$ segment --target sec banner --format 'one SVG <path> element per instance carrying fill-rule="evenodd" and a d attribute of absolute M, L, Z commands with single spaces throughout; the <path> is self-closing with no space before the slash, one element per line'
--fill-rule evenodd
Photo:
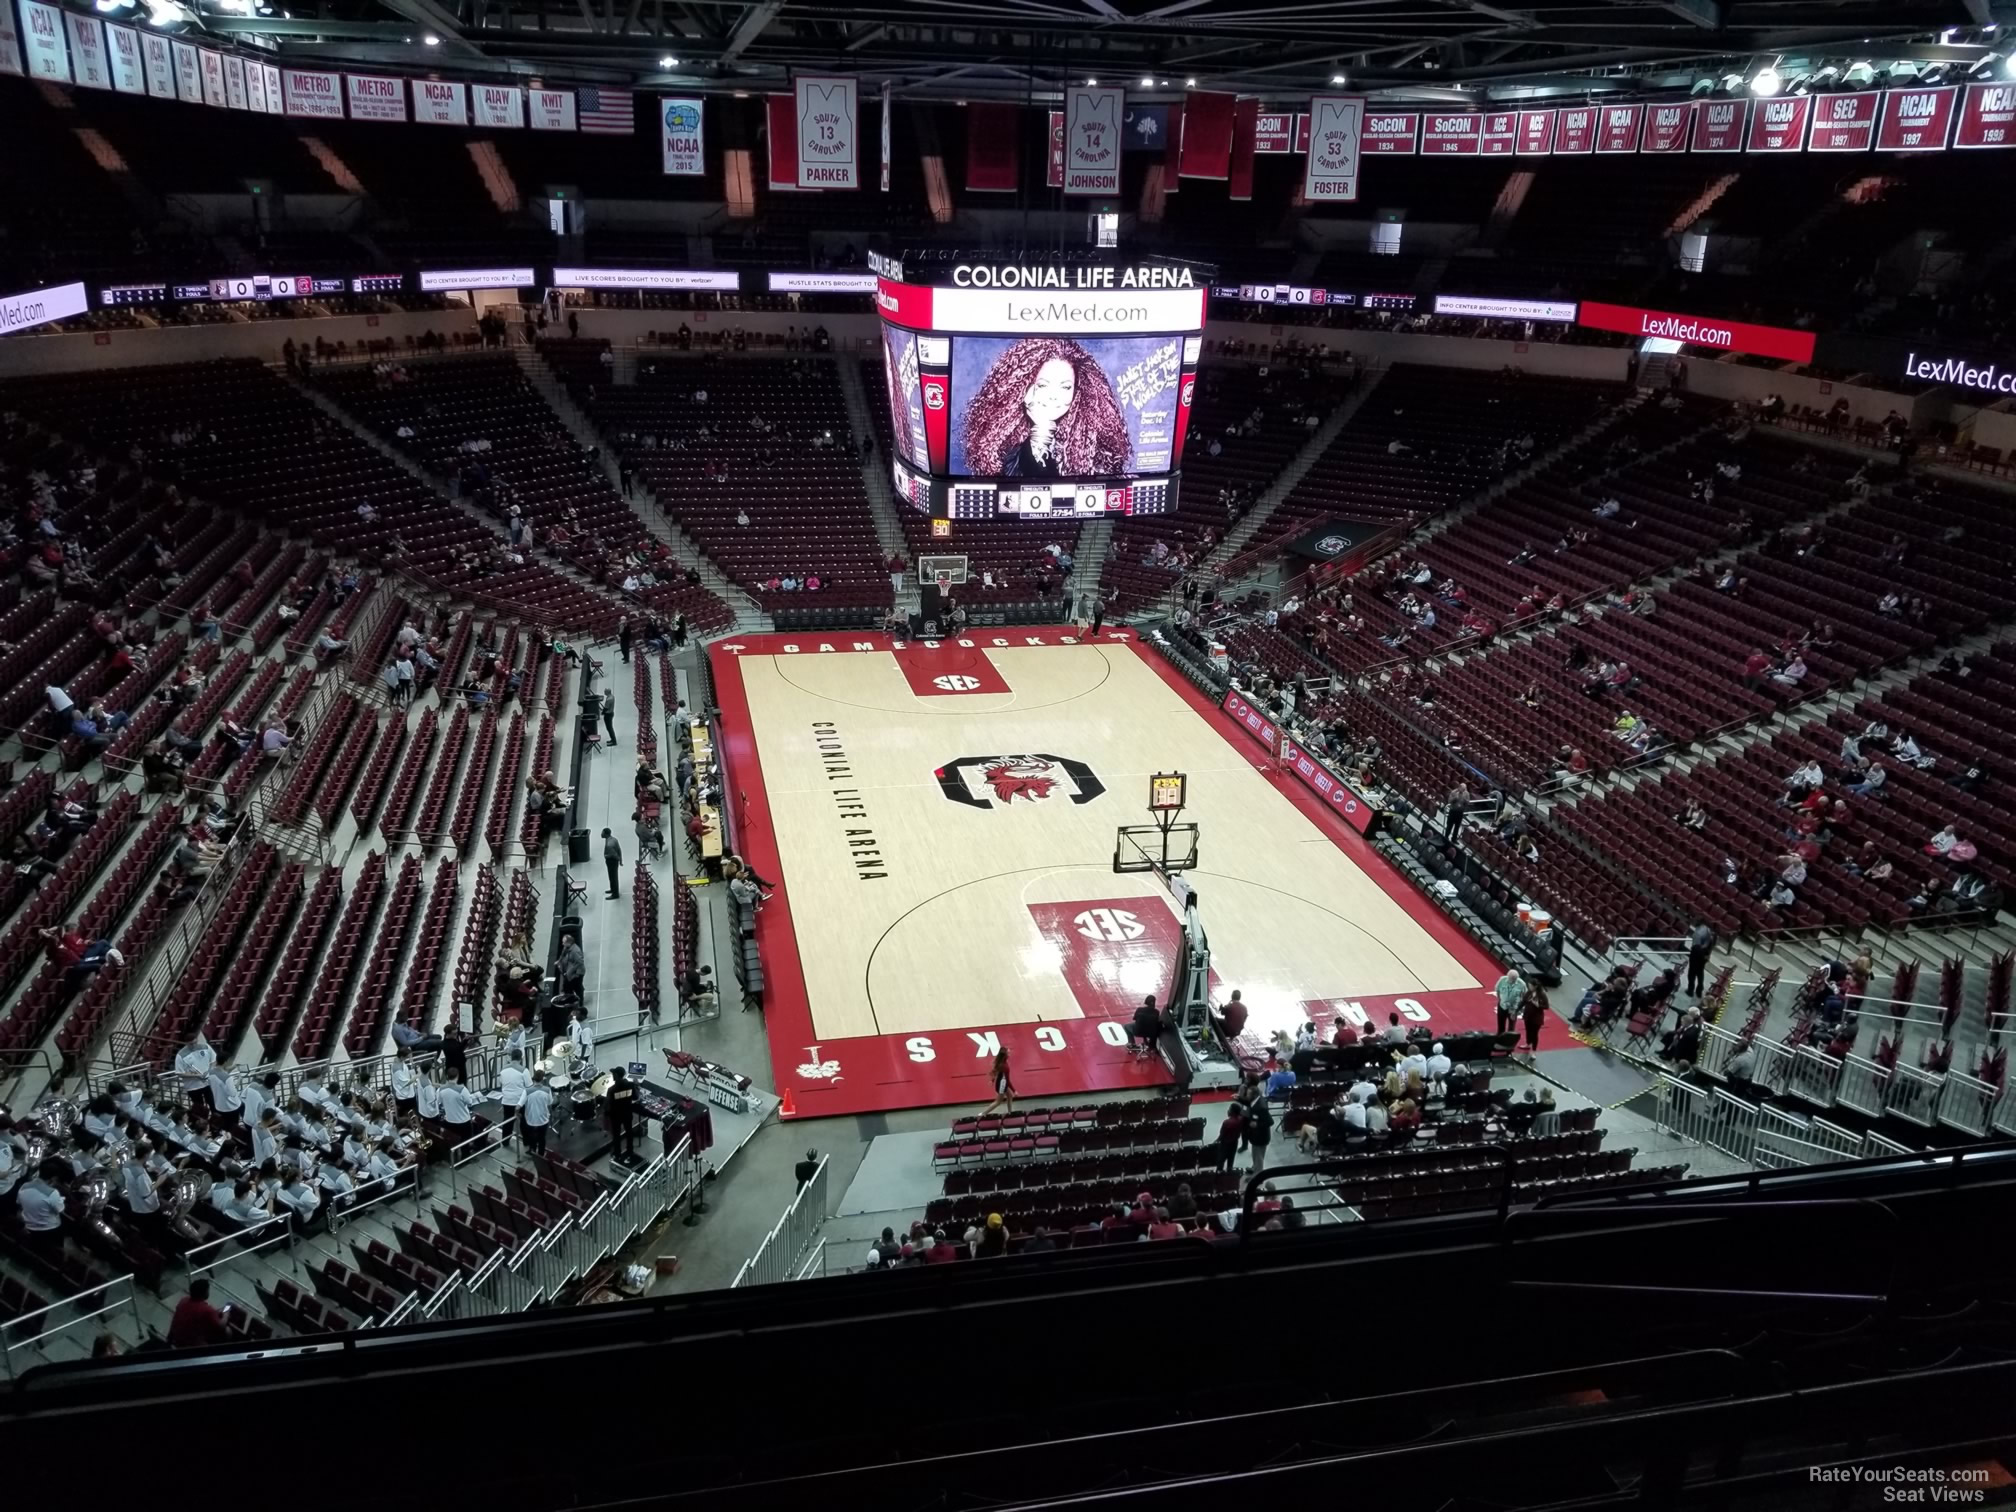
<path fill-rule="evenodd" d="M 1881 97 L 1869 91 L 1816 97 L 1807 150 L 1813 152 L 1852 152 L 1869 150 L 1874 140 Z"/>
<path fill-rule="evenodd" d="M 1113 88 L 1073 87 L 1066 90 L 1063 181 L 1065 195 L 1118 195 L 1121 183 L 1122 124 L 1124 92 Z"/>
<path fill-rule="evenodd" d="M 1305 165 L 1304 198 L 1310 202 L 1348 202 L 1357 200 L 1361 148 L 1366 106 L 1361 96 L 1321 94 L 1311 97 L 1311 133 Z"/>
<path fill-rule="evenodd" d="M 793 79 L 796 108 L 797 183 L 800 188 L 831 189 L 854 189 L 860 187 L 858 81 L 852 77 L 801 75 Z"/>
<path fill-rule="evenodd" d="M 660 103 L 660 118 L 663 173 L 672 176 L 705 176 L 705 163 L 702 101 L 697 98 L 663 98 Z"/>

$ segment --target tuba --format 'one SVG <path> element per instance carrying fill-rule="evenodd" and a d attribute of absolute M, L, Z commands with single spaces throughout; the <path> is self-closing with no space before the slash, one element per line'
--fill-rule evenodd
<path fill-rule="evenodd" d="M 171 1230 L 191 1245 L 204 1243 L 207 1236 L 190 1221 L 190 1214 L 207 1195 L 213 1183 L 203 1170 L 187 1165 L 179 1165 L 175 1171 L 172 1182 L 163 1194 L 163 1214 Z"/>
<path fill-rule="evenodd" d="M 62 1148 L 81 1119 L 81 1110 L 76 1103 L 64 1098 L 48 1098 L 31 1111 L 24 1162 L 30 1171 L 39 1167 L 44 1159 Z"/>
<path fill-rule="evenodd" d="M 114 1184 L 110 1173 L 102 1169 L 95 1169 L 80 1177 L 73 1191 L 83 1207 L 83 1224 L 114 1250 L 123 1249 L 124 1241 L 105 1219 L 104 1211 L 114 1192 Z"/>

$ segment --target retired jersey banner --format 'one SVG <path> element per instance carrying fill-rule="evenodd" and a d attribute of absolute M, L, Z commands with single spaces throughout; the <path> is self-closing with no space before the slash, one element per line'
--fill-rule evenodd
<path fill-rule="evenodd" d="M 1513 155 L 1516 151 L 1519 133 L 1518 112 L 1514 111 L 1487 112 L 1481 116 L 1479 139 L 1479 153 L 1484 156 L 1498 156 Z"/>
<path fill-rule="evenodd" d="M 1303 189 L 1305 202 L 1348 202 L 1357 200 L 1365 103 L 1359 96 L 1319 94 L 1311 97 L 1311 126 Z"/>
<path fill-rule="evenodd" d="M 203 95 L 200 57 L 196 47 L 179 42 L 172 42 L 177 98 L 185 103 L 203 104 Z"/>
<path fill-rule="evenodd" d="M 1704 100 L 1696 103 L 1690 151 L 1701 153 L 1732 153 L 1742 151 L 1749 102 L 1736 100 Z"/>
<path fill-rule="evenodd" d="M 1420 147 L 1423 156 L 1479 156 L 1481 145 L 1481 128 L 1484 117 L 1476 113 L 1455 112 L 1446 114 L 1427 113 L 1422 116 Z"/>
<path fill-rule="evenodd" d="M 1065 142 L 1065 113 L 1060 110 L 1048 111 L 1048 142 L 1046 186 L 1053 189 L 1061 189 L 1064 180 Z"/>
<path fill-rule="evenodd" d="M 1237 202 L 1251 201 L 1254 191 L 1257 124 L 1259 102 L 1256 97 L 1237 101 L 1234 111 L 1233 134 L 1228 183 L 1228 199 Z"/>
<path fill-rule="evenodd" d="M 1686 151 L 1694 107 L 1692 102 L 1651 103 L 1646 107 L 1640 149 L 1643 153 L 1673 153 Z"/>
<path fill-rule="evenodd" d="M 1635 153 L 1638 149 L 1644 110 L 1642 104 L 1606 105 L 1598 108 L 1598 125 L 1595 151 L 1599 154 Z"/>
<path fill-rule="evenodd" d="M 229 97 L 225 79 L 222 54 L 209 49 L 198 48 L 198 53 L 204 103 L 214 108 L 225 109 L 229 107 Z"/>
<path fill-rule="evenodd" d="M 336 73 L 288 68 L 282 71 L 284 112 L 289 116 L 325 119 L 344 119 L 342 76 Z"/>
<path fill-rule="evenodd" d="M 1221 92 L 1191 91 L 1186 94 L 1183 112 L 1184 125 L 1178 172 L 1181 177 L 1222 180 L 1229 179 L 1237 96 Z"/>
<path fill-rule="evenodd" d="M 119 92 L 144 95 L 147 90 L 140 37 L 133 29 L 107 23 L 105 28 L 108 62 L 113 88 Z"/>
<path fill-rule="evenodd" d="M 407 121 L 407 89 L 403 78 L 382 76 L 345 75 L 350 119 L 359 120 L 403 123 Z"/>
<path fill-rule="evenodd" d="M 798 75 L 793 81 L 796 119 L 797 183 L 800 188 L 853 189 L 860 188 L 860 158 L 858 80 L 850 76 Z"/>
<path fill-rule="evenodd" d="M 107 90 L 112 87 L 102 22 L 94 17 L 81 15 L 75 12 L 64 12 L 68 46 L 74 82 L 80 86 Z"/>
<path fill-rule="evenodd" d="M 471 85 L 472 120 L 476 127 L 495 129 L 523 129 L 525 125 L 525 98 L 523 89 L 513 86 L 500 86 L 479 83 Z"/>
<path fill-rule="evenodd" d="M 1751 153 L 1799 152 L 1803 149 L 1813 96 L 1795 96 L 1789 98 L 1761 100 L 1753 107 L 1747 149 Z"/>
<path fill-rule="evenodd" d="M 465 126 L 469 125 L 467 85 L 457 82 L 415 79 L 410 82 L 413 120 L 420 123 L 444 125 Z"/>
<path fill-rule="evenodd" d="M 1012 193 L 1019 187 L 1019 163 L 1018 106 L 1012 103 L 996 102 L 976 102 L 967 107 L 966 187 L 969 191 Z"/>
<path fill-rule="evenodd" d="M 705 165 L 703 101 L 697 97 L 666 98 L 659 100 L 659 112 L 663 173 L 669 176 L 705 176 Z"/>
<path fill-rule="evenodd" d="M 1594 107 L 1583 106 L 1557 109 L 1553 155 L 1587 155 L 1593 152 L 1595 144 L 1597 113 Z"/>
<path fill-rule="evenodd" d="M 1887 152 L 1941 151 L 1946 149 L 1954 116 L 1957 85 L 1889 90 L 1884 94 L 1876 149 Z"/>
<path fill-rule="evenodd" d="M 571 132 L 577 130 L 576 97 L 572 89 L 531 88 L 527 93 L 529 128 L 534 130 Z"/>
<path fill-rule="evenodd" d="M 1953 142 L 1955 149 L 2005 148 L 2016 146 L 2016 84 L 1968 84 L 1965 89 Z"/>
<path fill-rule="evenodd" d="M 1811 152 L 1856 152 L 1869 150 L 1873 145 L 1882 97 L 1874 91 L 1815 96 L 1807 148 Z"/>
<path fill-rule="evenodd" d="M 1519 133 L 1516 151 L 1518 155 L 1548 155 L 1553 150 L 1556 111 L 1550 110 L 1519 111 Z"/>
<path fill-rule="evenodd" d="M 881 93 L 879 117 L 879 138 L 880 160 L 879 164 L 880 192 L 886 194 L 891 191 L 892 162 L 893 85 L 885 80 Z"/>
<path fill-rule="evenodd" d="M 241 111 L 250 110 L 250 104 L 245 60 L 235 54 L 225 54 L 224 59 L 224 69 L 227 98 L 230 108 Z"/>
<path fill-rule="evenodd" d="M 1368 110 L 1365 114 L 1362 132 L 1361 151 L 1364 156 L 1387 155 L 1414 155 L 1418 148 L 1420 118 L 1418 114 Z"/>
<path fill-rule="evenodd" d="M 1065 195 L 1117 196 L 1121 187 L 1122 117 L 1125 93 L 1121 89 L 1078 86 L 1066 89 L 1063 176 L 1062 190 Z"/>
<path fill-rule="evenodd" d="M 1295 148 L 1295 113 L 1263 113 L 1255 111 L 1254 150 L 1257 154 L 1286 154 Z"/>
<path fill-rule="evenodd" d="M 171 100 L 177 97 L 175 74 L 170 42 L 167 38 L 149 32 L 140 34 L 147 92 L 150 97 Z"/>
<path fill-rule="evenodd" d="M 20 0 L 20 43 L 27 75 L 32 78 L 68 83 L 71 79 L 66 30 L 61 9 L 36 0 Z"/>

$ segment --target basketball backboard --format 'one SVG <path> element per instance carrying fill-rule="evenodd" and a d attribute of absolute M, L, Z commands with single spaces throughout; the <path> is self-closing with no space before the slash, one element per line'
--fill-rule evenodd
<path fill-rule="evenodd" d="M 1197 864 L 1199 828 L 1195 823 L 1161 825 L 1120 826 L 1117 832 L 1113 868 L 1116 873 L 1154 872 L 1165 877 L 1191 869 Z"/>

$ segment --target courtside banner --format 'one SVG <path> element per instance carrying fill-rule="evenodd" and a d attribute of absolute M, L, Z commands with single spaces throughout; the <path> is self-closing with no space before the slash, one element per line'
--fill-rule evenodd
<path fill-rule="evenodd" d="M 1371 805 L 1348 784 L 1292 737 L 1283 736 L 1279 746 L 1279 757 L 1283 765 L 1301 782 L 1329 805 L 1331 809 L 1361 834 L 1369 832 L 1375 813 Z"/>
<path fill-rule="evenodd" d="M 1361 150 L 1364 156 L 1385 155 L 1415 155 L 1417 151 L 1421 117 L 1415 113 L 1375 112 L 1369 110 L 1365 113 L 1362 134 Z"/>
<path fill-rule="evenodd" d="M 1288 154 L 1294 146 L 1295 115 L 1291 113 L 1266 113 L 1256 111 L 1255 122 L 1254 151 L 1259 154 Z"/>
<path fill-rule="evenodd" d="M 1816 96 L 1806 150 L 1814 152 L 1856 152 L 1869 150 L 1874 143 L 1882 96 L 1873 92 Z"/>
<path fill-rule="evenodd" d="M 1645 153 L 1673 153 L 1686 151 L 1693 112 L 1693 102 L 1654 103 L 1647 106 L 1640 150 Z"/>
<path fill-rule="evenodd" d="M 1517 155 L 1548 155 L 1552 152 L 1555 129 L 1555 110 L 1519 111 Z"/>
<path fill-rule="evenodd" d="M 1582 326 L 1636 336 L 1669 339 L 1722 351 L 1748 353 L 1806 364 L 1813 359 L 1815 340 L 1813 332 L 1692 316 L 1683 314 L 1585 301 L 1580 304 L 1577 320 Z"/>
<path fill-rule="evenodd" d="M 1361 96 L 1318 94 L 1311 97 L 1311 127 L 1303 190 L 1307 202 L 1347 202 L 1357 200 L 1365 103 Z"/>
<path fill-rule="evenodd" d="M 102 25 L 96 18 L 65 11 L 64 16 L 74 81 L 80 86 L 101 89 L 112 88 Z"/>
<path fill-rule="evenodd" d="M 1183 115 L 1184 125 L 1178 171 L 1180 176 L 1223 181 L 1229 178 L 1233 141 L 1236 96 L 1222 92 L 1192 91 L 1186 94 Z"/>
<path fill-rule="evenodd" d="M 1885 91 L 1877 139 L 1877 150 L 1887 152 L 1941 151 L 1946 149 L 1955 113 L 1956 86 L 1949 85 Z"/>
<path fill-rule="evenodd" d="M 139 34 L 132 29 L 107 23 L 105 27 L 110 72 L 114 89 L 119 92 L 138 95 L 146 93 L 147 88 Z"/>
<path fill-rule="evenodd" d="M 1598 132 L 1595 151 L 1599 154 L 1625 154 L 1638 151 L 1644 107 L 1640 104 L 1618 106 L 1604 106 L 1599 108 Z"/>
<path fill-rule="evenodd" d="M 1278 752 L 1280 735 L 1274 721 L 1237 689 L 1231 689 L 1224 696 L 1221 706 L 1246 732 L 1266 749 L 1270 756 Z"/>
<path fill-rule="evenodd" d="M 1955 149 L 2006 148 L 2016 146 L 2016 84 L 1971 84 L 1966 86 L 1953 143 Z"/>
<path fill-rule="evenodd" d="M 413 120 L 420 123 L 459 126 L 468 126 L 468 108 L 467 85 L 457 82 L 415 79 L 411 83 Z"/>
<path fill-rule="evenodd" d="M 345 75 L 350 119 L 358 120 L 405 123 L 408 119 L 406 82 L 400 77 Z"/>
<path fill-rule="evenodd" d="M 1518 139 L 1518 112 L 1514 111 L 1487 112 L 1481 116 L 1480 142 L 1480 155 L 1487 156 L 1514 155 Z"/>
<path fill-rule="evenodd" d="M 1124 90 L 1078 86 L 1066 89 L 1063 176 L 1062 188 L 1065 195 L 1118 195 L 1121 183 L 1122 121 Z"/>
<path fill-rule="evenodd" d="M 84 314 L 89 306 L 86 287 L 82 282 L 0 297 L 0 335 L 23 331 L 51 322 Z"/>
<path fill-rule="evenodd" d="M 1748 119 L 1748 102 L 1733 100 L 1704 100 L 1696 103 L 1694 117 L 1691 151 L 1698 153 L 1734 153 L 1742 150 L 1744 134 Z"/>
<path fill-rule="evenodd" d="M 1597 111 L 1592 107 L 1560 108 L 1556 113 L 1556 128 L 1553 149 L 1554 155 L 1589 155 L 1594 151 L 1597 117 Z"/>
<path fill-rule="evenodd" d="M 1809 96 L 1796 96 L 1791 98 L 1761 100 L 1753 107 L 1747 150 L 1753 153 L 1800 152 L 1803 148 L 1813 99 Z"/>
<path fill-rule="evenodd" d="M 670 176 L 705 176 L 705 165 L 703 101 L 697 97 L 676 98 L 666 97 L 659 101 L 659 111 L 663 174 Z"/>
<path fill-rule="evenodd" d="M 63 83 L 71 82 L 66 31 L 61 10 L 38 0 L 20 0 L 20 44 L 29 77 Z"/>
<path fill-rule="evenodd" d="M 860 188 L 860 160 L 858 80 L 850 76 L 804 75 L 794 77 L 795 125 L 798 188 L 853 189 Z"/>
<path fill-rule="evenodd" d="M 1480 154 L 1482 116 L 1477 113 L 1459 113 L 1446 114 L 1426 113 L 1421 118 L 1421 154 L 1425 156 L 1474 156 Z"/>

